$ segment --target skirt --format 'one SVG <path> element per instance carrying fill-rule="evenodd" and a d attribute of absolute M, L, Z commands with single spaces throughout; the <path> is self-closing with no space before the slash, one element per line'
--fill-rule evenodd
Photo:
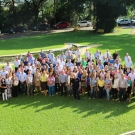
<path fill-rule="evenodd" d="M 43 90 L 47 90 L 47 82 L 41 82 L 41 89 Z"/>

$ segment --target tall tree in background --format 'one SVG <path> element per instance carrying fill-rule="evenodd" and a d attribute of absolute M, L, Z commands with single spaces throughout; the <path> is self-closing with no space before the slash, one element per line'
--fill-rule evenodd
<path fill-rule="evenodd" d="M 47 1 L 48 0 L 25 0 L 25 1 L 29 8 L 31 8 L 31 9 L 34 14 L 34 24 L 37 24 L 38 20 L 38 16 L 40 11 L 40 9 L 43 3 Z"/>
<path fill-rule="evenodd" d="M 127 12 L 125 3 L 122 2 L 122 0 L 93 0 L 95 8 L 96 24 L 96 30 L 100 29 L 104 29 L 105 33 L 107 33 L 112 32 L 114 28 L 116 25 L 116 19 L 121 15 L 126 15 Z"/>

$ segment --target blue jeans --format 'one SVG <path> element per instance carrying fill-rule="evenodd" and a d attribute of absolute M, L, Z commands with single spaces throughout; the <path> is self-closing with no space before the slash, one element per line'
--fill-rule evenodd
<path fill-rule="evenodd" d="M 90 98 L 95 98 L 96 86 L 94 87 L 92 87 L 91 92 Z"/>
<path fill-rule="evenodd" d="M 110 89 L 106 89 L 106 93 L 107 99 L 110 99 Z"/>
<path fill-rule="evenodd" d="M 54 95 L 54 86 L 48 86 L 49 90 L 49 95 L 51 95 L 49 96 Z"/>

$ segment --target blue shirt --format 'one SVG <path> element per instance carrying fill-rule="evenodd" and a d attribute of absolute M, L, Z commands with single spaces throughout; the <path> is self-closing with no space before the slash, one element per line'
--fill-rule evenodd
<path fill-rule="evenodd" d="M 89 77 L 87 77 L 87 85 L 90 85 L 91 78 Z"/>

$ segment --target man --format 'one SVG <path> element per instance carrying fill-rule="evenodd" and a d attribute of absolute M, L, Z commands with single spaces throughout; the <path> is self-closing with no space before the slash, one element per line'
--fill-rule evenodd
<path fill-rule="evenodd" d="M 122 72 L 121 77 L 119 80 L 118 84 L 119 96 L 119 102 L 123 101 L 125 104 L 126 100 L 126 96 L 127 86 L 128 88 L 127 80 L 125 78 L 123 73 Z"/>
<path fill-rule="evenodd" d="M 81 84 L 80 79 L 78 78 L 76 73 L 74 73 L 74 77 L 71 82 L 71 88 L 73 91 L 74 98 L 80 100 L 80 96 Z"/>
<path fill-rule="evenodd" d="M 95 58 L 97 59 L 99 55 L 99 51 L 98 49 L 94 55 Z"/>
<path fill-rule="evenodd" d="M 45 54 L 41 48 L 40 54 L 42 58 L 42 60 L 45 56 Z"/>
<path fill-rule="evenodd" d="M 18 58 L 17 56 L 14 62 L 15 71 L 17 71 L 18 68 L 21 62 Z"/>
<path fill-rule="evenodd" d="M 128 62 L 128 59 L 132 60 L 131 59 L 131 58 L 127 52 L 126 55 L 124 58 L 125 63 Z"/>
<path fill-rule="evenodd" d="M 12 67 L 9 63 L 8 61 L 6 67 L 5 65 L 5 70 L 8 71 L 10 70 L 8 69 L 12 69 Z"/>
<path fill-rule="evenodd" d="M 133 64 L 130 58 L 128 58 L 126 63 L 126 67 L 131 69 L 133 65 Z"/>
<path fill-rule="evenodd" d="M 30 71 L 29 69 L 28 74 L 26 78 L 27 90 L 27 94 L 28 96 L 33 95 L 33 76 L 31 72 L 31 69 Z"/>
<path fill-rule="evenodd" d="M 78 47 L 77 50 L 75 52 L 76 57 L 78 57 L 78 55 L 81 55 L 81 52 Z"/>
<path fill-rule="evenodd" d="M 67 59 L 68 63 L 67 61 L 66 66 L 73 67 L 73 63 L 71 63 L 71 59 Z"/>
<path fill-rule="evenodd" d="M 28 59 L 28 60 L 31 65 L 34 64 L 35 59 L 33 55 L 31 53 L 30 56 Z"/>
<path fill-rule="evenodd" d="M 113 54 L 113 58 L 115 61 L 116 57 L 117 59 L 118 53 L 116 50 Z"/>
<path fill-rule="evenodd" d="M 26 95 L 26 78 L 27 76 L 25 72 L 24 74 L 24 69 L 21 69 L 21 73 L 19 75 L 20 87 L 22 95 L 24 92 Z"/>
<path fill-rule="evenodd" d="M 5 70 L 5 67 L 2 67 L 2 70 L 0 74 L 1 74 L 2 78 L 6 78 L 6 74 L 8 74 L 8 71 Z"/>
<path fill-rule="evenodd" d="M 65 96 L 65 98 L 67 93 L 66 92 L 66 88 L 67 76 L 64 71 L 63 69 L 61 73 L 59 76 L 59 84 L 61 91 L 61 96 L 63 96 L 63 91 Z"/>
<path fill-rule="evenodd" d="M 108 49 L 107 49 L 104 55 L 104 57 L 109 59 L 111 55 L 111 54 Z"/>

